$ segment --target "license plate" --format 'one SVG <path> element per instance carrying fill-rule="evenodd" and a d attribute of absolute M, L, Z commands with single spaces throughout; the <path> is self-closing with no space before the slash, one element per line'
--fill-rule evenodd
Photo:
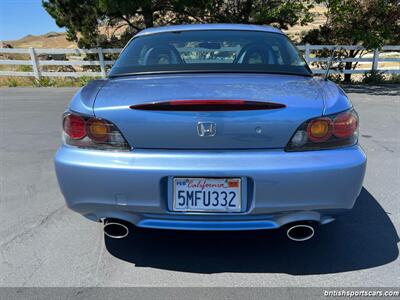
<path fill-rule="evenodd" d="M 194 212 L 241 212 L 241 178 L 174 178 L 173 185 L 174 185 L 173 202 L 173 211 Z"/>

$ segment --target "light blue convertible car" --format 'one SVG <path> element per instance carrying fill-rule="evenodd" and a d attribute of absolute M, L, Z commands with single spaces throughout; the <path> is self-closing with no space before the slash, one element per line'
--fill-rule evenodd
<path fill-rule="evenodd" d="M 283 227 L 288 237 L 296 241 L 304 241 L 312 237 L 317 226 L 333 221 L 338 214 L 351 210 L 361 190 L 367 158 L 358 144 L 358 116 L 344 91 L 333 83 L 313 76 L 311 71 L 288 38 L 278 29 L 266 26 L 224 24 L 162 26 L 141 31 L 127 44 L 106 79 L 95 80 L 76 93 L 63 117 L 63 144 L 55 156 L 55 164 L 58 181 L 69 208 L 92 220 L 104 223 L 105 235 L 116 238 L 124 238 L 135 227 L 182 230 L 263 230 Z"/>

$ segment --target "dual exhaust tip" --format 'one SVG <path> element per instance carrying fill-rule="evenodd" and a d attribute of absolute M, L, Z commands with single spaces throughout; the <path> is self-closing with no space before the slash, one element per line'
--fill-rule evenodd
<path fill-rule="evenodd" d="M 131 224 L 127 222 L 121 220 L 113 219 L 105 219 L 104 222 L 104 226 L 103 230 L 105 235 L 111 238 L 117 239 L 121 239 L 127 237 L 129 234 L 131 226 Z"/>
<path fill-rule="evenodd" d="M 120 239 L 124 238 L 128 236 L 130 232 L 131 224 L 125 221 L 114 219 L 104 219 L 104 234 L 111 238 Z M 289 225 L 287 231 L 286 229 L 286 234 L 289 239 L 297 242 L 306 241 L 312 238 L 315 234 L 315 226 L 308 224 L 298 224 L 294 225 Z"/>
<path fill-rule="evenodd" d="M 315 228 L 313 225 L 307 224 L 299 224 L 295 225 L 289 225 L 287 231 L 286 229 L 286 234 L 289 239 L 293 241 L 299 242 L 306 241 L 312 238 L 315 234 Z"/>

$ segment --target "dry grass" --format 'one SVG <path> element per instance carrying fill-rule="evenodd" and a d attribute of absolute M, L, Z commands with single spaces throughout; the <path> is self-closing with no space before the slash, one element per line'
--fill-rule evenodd
<path fill-rule="evenodd" d="M 34 86 L 39 87 L 80 87 L 85 85 L 92 80 L 97 79 L 94 77 L 87 77 L 71 78 L 43 77 L 38 80 L 32 77 L 14 77 L 4 76 L 0 78 L 0 87 L 30 87 Z"/>
<path fill-rule="evenodd" d="M 67 40 L 66 33 L 57 33 L 52 32 L 42 35 L 28 35 L 21 39 L 17 40 L 7 41 L 3 41 L 4 44 L 8 44 L 15 48 L 27 48 L 31 47 L 38 48 L 77 48 L 77 43 L 73 42 Z"/>

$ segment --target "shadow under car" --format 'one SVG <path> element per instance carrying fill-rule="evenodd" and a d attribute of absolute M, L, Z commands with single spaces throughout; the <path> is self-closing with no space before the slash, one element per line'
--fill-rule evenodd
<path fill-rule="evenodd" d="M 267 273 L 285 273 L 295 275 L 304 275 L 334 273 L 364 269 L 383 265 L 395 260 L 399 255 L 397 244 L 399 240 L 396 230 L 387 214 L 370 193 L 364 187 L 353 209 L 348 213 L 338 218 L 335 222 L 319 227 L 316 236 L 311 240 L 304 242 L 294 242 L 287 239 L 283 230 L 224 232 L 197 232 L 141 229 L 137 228 L 130 238 L 118 240 L 105 237 L 105 244 L 110 254 L 122 260 L 133 263 L 138 267 L 150 267 L 168 270 L 206 274 L 224 272 Z"/>

